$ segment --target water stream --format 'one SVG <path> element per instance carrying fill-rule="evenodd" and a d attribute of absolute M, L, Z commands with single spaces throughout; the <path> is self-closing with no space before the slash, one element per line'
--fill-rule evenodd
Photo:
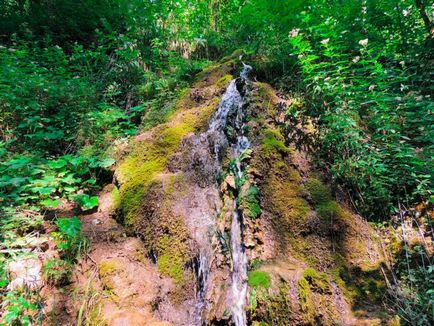
<path fill-rule="evenodd" d="M 235 163 L 236 166 L 235 177 L 239 179 L 243 177 L 243 165 L 241 161 L 241 157 L 250 146 L 250 142 L 244 134 L 244 114 L 243 110 L 244 98 L 239 89 L 240 87 L 245 89 L 251 67 L 243 63 L 244 67 L 239 78 L 232 80 L 221 100 L 219 107 L 209 125 L 209 129 L 199 137 L 202 139 L 213 139 L 213 155 L 220 170 L 221 166 L 222 151 L 227 148 L 230 149 L 231 158 Z M 231 241 L 231 255 L 232 260 L 230 304 L 231 306 L 232 320 L 236 326 L 245 326 L 247 322 L 245 307 L 247 299 L 247 259 L 245 247 L 243 241 L 243 223 L 236 199 L 233 206 L 230 235 Z M 199 288 L 197 292 L 197 309 L 202 310 L 207 306 L 205 297 L 210 266 L 207 257 L 200 252 L 196 274 Z M 236 132 L 236 140 L 231 143 L 225 133 L 225 130 L 229 123 Z M 203 319 L 199 324 L 204 324 Z"/>

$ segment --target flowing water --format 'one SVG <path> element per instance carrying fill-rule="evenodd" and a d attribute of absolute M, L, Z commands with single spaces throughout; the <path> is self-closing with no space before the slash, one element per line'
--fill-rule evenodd
<path fill-rule="evenodd" d="M 209 129 L 199 137 L 198 142 L 208 139 L 213 139 L 213 153 L 217 170 L 221 170 L 221 161 L 223 149 L 229 148 L 232 158 L 236 164 L 236 178 L 239 179 L 243 176 L 243 166 L 240 158 L 251 145 L 244 133 L 243 112 L 244 99 L 239 90 L 240 85 L 245 88 L 249 72 L 251 71 L 251 67 L 243 63 L 244 67 L 239 78 L 232 80 L 221 100 L 219 107 L 209 125 Z M 230 301 L 233 322 L 237 326 L 243 326 L 247 324 L 245 308 L 247 297 L 247 259 L 246 252 L 243 241 L 243 221 L 236 200 L 233 205 L 231 228 L 230 232 L 231 244 L 232 265 L 231 278 L 232 283 L 230 297 Z M 205 297 L 210 266 L 209 265 L 209 260 L 201 251 L 198 260 L 196 273 L 198 282 L 197 301 L 197 309 L 203 311 L 207 306 Z M 229 123 L 236 132 L 236 142 L 230 144 L 224 130 Z M 201 319 L 200 324 L 205 323 Z"/>

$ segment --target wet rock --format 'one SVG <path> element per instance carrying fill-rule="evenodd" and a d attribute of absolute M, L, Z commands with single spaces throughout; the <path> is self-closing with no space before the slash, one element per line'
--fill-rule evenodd
<path fill-rule="evenodd" d="M 247 239 L 247 236 L 244 242 L 244 246 L 249 249 L 253 249 L 256 245 L 256 243 L 252 237 L 248 237 Z"/>
<path fill-rule="evenodd" d="M 228 191 L 229 190 L 236 190 L 236 186 L 235 177 L 231 174 L 229 175 L 228 175 L 222 183 L 221 186 L 221 191 L 224 192 Z"/>

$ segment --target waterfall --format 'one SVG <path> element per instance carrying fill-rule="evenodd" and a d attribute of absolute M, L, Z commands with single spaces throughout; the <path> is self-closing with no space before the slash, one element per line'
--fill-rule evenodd
<path fill-rule="evenodd" d="M 236 166 L 235 177 L 240 180 L 243 175 L 243 169 L 241 158 L 244 153 L 250 146 L 250 142 L 244 134 L 244 126 L 243 121 L 244 115 L 243 111 L 244 99 L 237 86 L 245 85 L 247 81 L 248 75 L 252 68 L 243 63 L 244 68 L 239 78 L 232 80 L 223 96 L 218 108 L 210 122 L 208 130 L 200 135 L 195 140 L 196 144 L 210 142 L 211 151 L 215 161 L 216 171 L 221 171 L 222 167 L 222 153 L 224 149 L 230 149 L 231 158 L 234 160 Z M 245 307 L 247 299 L 247 258 L 243 240 L 243 223 L 236 199 L 233 206 L 230 235 L 231 241 L 231 254 L 232 262 L 231 279 L 232 285 L 229 297 L 232 316 L 233 321 L 236 326 L 245 326 L 247 322 L 246 317 Z M 210 273 L 210 258 L 201 249 L 195 269 L 197 278 L 198 288 L 196 296 L 197 303 L 196 308 L 197 321 L 199 325 L 207 324 L 202 317 L 202 312 L 207 308 L 206 296 L 208 277 Z M 224 132 L 230 122 L 232 127 L 236 132 L 236 140 L 231 143 Z M 234 120 L 228 118 L 236 116 Z"/>
<path fill-rule="evenodd" d="M 242 216 L 239 212 L 237 202 L 235 200 L 233 210 L 231 228 L 231 247 L 233 267 L 231 278 L 232 280 L 232 294 L 233 298 L 232 307 L 232 318 L 236 326 L 245 326 L 247 322 L 245 308 L 247 296 L 247 268 L 248 262 L 245 248 L 243 240 L 243 225 Z M 237 137 L 236 142 L 232 147 L 232 154 L 236 164 L 236 178 L 241 179 L 243 175 L 243 168 L 241 160 L 242 156 L 250 146 L 250 142 L 244 134 L 244 129 L 242 105 L 240 105 L 235 122 L 237 126 Z M 244 84 L 247 80 L 248 75 L 252 68 L 243 63 L 244 68 L 241 74 Z"/>

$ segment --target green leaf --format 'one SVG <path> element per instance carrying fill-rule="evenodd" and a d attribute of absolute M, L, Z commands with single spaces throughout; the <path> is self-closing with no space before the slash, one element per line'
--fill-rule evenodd
<path fill-rule="evenodd" d="M 39 193 L 41 195 L 49 195 L 55 192 L 56 190 L 56 188 L 54 187 L 35 187 L 30 189 L 34 193 Z"/>
<path fill-rule="evenodd" d="M 72 238 L 78 235 L 81 231 L 81 222 L 79 218 L 77 217 L 74 217 L 70 218 L 61 218 L 57 219 L 56 224 L 58 227 L 61 233 L 67 235 L 67 236 Z"/>
<path fill-rule="evenodd" d="M 89 210 L 94 208 L 98 206 L 99 202 L 98 197 L 96 196 L 90 196 L 86 194 L 78 194 L 80 195 L 76 195 L 73 199 L 75 202 L 79 204 L 82 210 Z"/>
<path fill-rule="evenodd" d="M 59 169 L 67 165 L 67 161 L 63 159 L 59 159 L 57 160 L 50 161 L 46 164 L 51 168 L 56 169 Z"/>
<path fill-rule="evenodd" d="M 115 163 L 115 160 L 111 158 L 108 158 L 106 159 L 94 162 L 90 164 L 90 167 L 95 168 L 97 167 L 102 168 L 107 168 L 111 166 Z"/>
<path fill-rule="evenodd" d="M 49 199 L 51 198 L 40 201 L 40 204 L 48 208 L 57 208 L 61 203 L 62 202 L 58 199 Z"/>

